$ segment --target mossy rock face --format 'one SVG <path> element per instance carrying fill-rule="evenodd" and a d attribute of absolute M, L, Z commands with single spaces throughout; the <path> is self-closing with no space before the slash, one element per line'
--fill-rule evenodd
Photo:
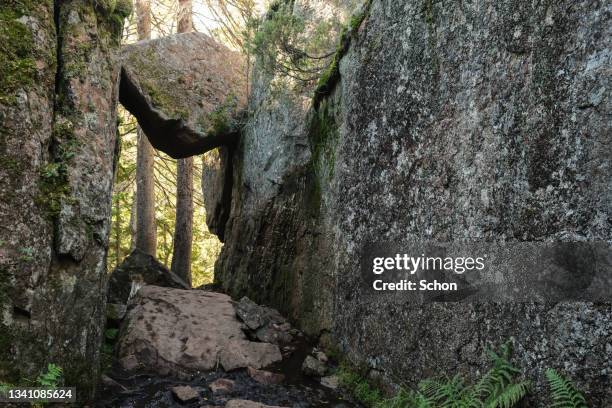
<path fill-rule="evenodd" d="M 17 101 L 16 92 L 33 85 L 35 81 L 45 80 L 39 73 L 45 65 L 54 63 L 53 50 L 44 49 L 44 44 L 39 44 L 40 38 L 48 39 L 43 33 L 48 30 L 51 22 L 42 19 L 48 11 L 53 9 L 51 1 L 7 0 L 0 4 L 0 51 L 0 59 L 2 63 L 0 67 L 0 103 L 14 105 Z M 35 37 L 41 34 L 38 39 Z"/>
<path fill-rule="evenodd" d="M 100 7 L 97 1 L 41 1 L 7 0 L 0 5 L 0 57 L 2 61 L 0 107 L 0 223 L 11 228 L 0 228 L 0 380 L 20 384 L 36 378 L 50 362 L 63 367 L 66 381 L 79 389 L 78 398 L 83 401 L 91 397 L 96 383 L 106 288 L 105 259 L 109 221 L 116 134 L 116 86 L 120 70 L 116 57 L 118 34 L 127 9 L 117 1 L 113 10 Z"/>
<path fill-rule="evenodd" d="M 246 105 L 246 68 L 243 56 L 218 43 L 202 33 L 184 33 L 158 39 L 141 42 L 124 47 L 122 54 L 123 71 L 120 90 L 122 104 L 136 116 L 153 146 L 175 157 L 192 155 L 221 145 L 226 141 L 214 139 L 219 135 L 225 133 L 236 124 L 238 114 Z"/>

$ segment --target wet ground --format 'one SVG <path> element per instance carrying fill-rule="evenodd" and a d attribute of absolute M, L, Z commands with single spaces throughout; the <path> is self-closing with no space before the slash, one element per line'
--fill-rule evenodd
<path fill-rule="evenodd" d="M 223 407 L 230 399 L 245 399 L 269 405 L 297 408 L 324 407 L 342 408 L 359 407 L 348 401 L 338 392 L 322 386 L 317 380 L 303 375 L 301 371 L 302 362 L 312 349 L 305 341 L 300 340 L 289 345 L 296 349 L 282 361 L 265 369 L 285 375 L 285 381 L 278 385 L 262 385 L 251 378 L 244 369 L 237 370 L 227 373 L 222 370 L 206 373 L 198 373 L 186 381 L 170 377 L 163 377 L 150 373 L 128 374 L 116 365 L 106 374 L 119 384 L 113 385 L 101 384 L 95 407 L 132 408 L 155 408 L 178 407 L 185 408 L 213 406 Z M 173 395 L 171 389 L 180 385 L 188 385 L 198 389 L 200 396 L 199 400 L 187 403 L 178 402 Z M 233 390 L 226 394 L 213 394 L 207 385 L 220 378 L 226 378 L 235 381 Z"/>

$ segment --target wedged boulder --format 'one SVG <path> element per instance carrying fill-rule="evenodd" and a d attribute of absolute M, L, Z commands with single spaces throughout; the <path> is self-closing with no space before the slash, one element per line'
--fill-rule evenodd
<path fill-rule="evenodd" d="M 194 32 L 178 34 L 154 40 L 143 41 L 125 46 L 122 51 L 122 67 L 120 87 L 120 101 L 136 118 L 153 146 L 175 158 L 182 158 L 205 152 L 219 146 L 232 144 L 238 135 L 232 129 L 238 113 L 246 105 L 246 67 L 242 55 L 231 50 L 204 34 Z"/>
<path fill-rule="evenodd" d="M 244 367 L 260 368 L 280 360 L 282 356 L 276 345 L 248 341 L 242 329 L 242 324 L 236 317 L 231 298 L 226 295 L 212 292 L 166 288 L 149 285 L 142 288 L 129 304 L 129 309 L 121 331 L 118 346 L 118 356 L 123 367 L 128 370 L 141 369 L 155 372 L 161 375 L 171 374 L 179 376 L 187 376 L 196 371 L 205 371 L 214 369 L 220 364 L 226 370 Z"/>
<path fill-rule="evenodd" d="M 190 289 L 189 285 L 182 279 L 168 269 L 154 257 L 139 250 L 135 249 L 120 265 L 113 270 L 109 278 L 108 291 L 108 300 L 107 314 L 113 311 L 121 310 L 121 305 L 125 305 L 128 301 L 130 297 L 130 293 L 134 292 L 139 286 L 150 285 L 182 289 Z"/>

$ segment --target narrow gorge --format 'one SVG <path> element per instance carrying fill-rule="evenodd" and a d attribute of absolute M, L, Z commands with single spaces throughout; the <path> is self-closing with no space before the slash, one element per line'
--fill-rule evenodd
<path fill-rule="evenodd" d="M 336 374 L 351 367 L 379 394 L 390 396 L 432 377 L 479 379 L 492 365 L 486 353 L 511 344 L 519 378 L 530 381 L 530 391 L 520 406 L 548 406 L 547 369 L 555 369 L 573 381 L 591 407 L 612 407 L 612 296 L 612 213 L 610 103 L 612 4 L 604 1 L 488 1 L 300 0 L 272 3 L 262 21 L 273 21 L 285 3 L 304 23 L 303 32 L 310 36 L 313 22 L 340 19 L 344 28 L 325 32 L 326 40 L 335 44 L 328 66 L 313 81 L 293 81 L 259 55 L 242 55 L 203 33 L 191 32 L 121 46 L 122 28 L 133 7 L 130 0 L 2 0 L 0 12 L 0 384 L 27 385 L 52 363 L 62 365 L 63 385 L 77 388 L 77 406 L 226 406 L 231 408 L 277 406 L 373 407 Z M 202 188 L 208 228 L 224 243 L 214 268 L 214 284 L 193 289 L 154 258 L 134 250 L 112 274 L 107 271 L 113 182 L 120 151 L 117 123 L 118 105 L 132 113 L 154 148 L 178 159 L 202 155 Z M 364 263 L 374 247 L 383 254 L 426 241 L 489 248 L 492 243 L 582 244 L 578 252 L 557 253 L 561 263 L 546 270 L 560 275 L 581 270 L 583 257 L 596 266 L 593 279 L 580 290 L 591 296 L 515 301 L 470 297 L 416 300 L 399 292 L 373 292 Z M 100 372 L 107 329 L 116 330 L 110 371 Z M 525 283 L 543 271 L 524 270 Z M 566 275 L 560 286 L 579 284 Z M 489 264 L 504 271 L 500 257 Z"/>

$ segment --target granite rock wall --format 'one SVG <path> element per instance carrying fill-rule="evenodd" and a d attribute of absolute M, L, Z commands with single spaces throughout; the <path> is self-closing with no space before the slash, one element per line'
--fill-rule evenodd
<path fill-rule="evenodd" d="M 216 267 L 216 280 L 235 297 L 244 295 L 279 308 L 311 334 L 333 341 L 354 363 L 365 364 L 394 383 L 413 383 L 425 377 L 459 372 L 475 376 L 487 366 L 486 350 L 513 338 L 516 362 L 541 391 L 544 368 L 557 368 L 574 380 L 586 393 L 593 407 L 610 405 L 611 304 L 607 303 L 432 303 L 416 307 L 399 295 L 373 295 L 362 286 L 359 261 L 363 246 L 371 242 L 406 244 L 411 240 L 556 241 L 610 241 L 612 237 L 610 167 L 610 5 L 597 1 L 563 1 L 557 2 L 503 1 L 451 2 L 373 0 L 366 19 L 351 31 L 350 45 L 340 61 L 339 80 L 313 109 L 310 92 L 270 92 L 270 78 L 256 72 L 248 123 L 232 158 L 233 178 L 230 214 L 225 227 L 225 245 Z"/>

